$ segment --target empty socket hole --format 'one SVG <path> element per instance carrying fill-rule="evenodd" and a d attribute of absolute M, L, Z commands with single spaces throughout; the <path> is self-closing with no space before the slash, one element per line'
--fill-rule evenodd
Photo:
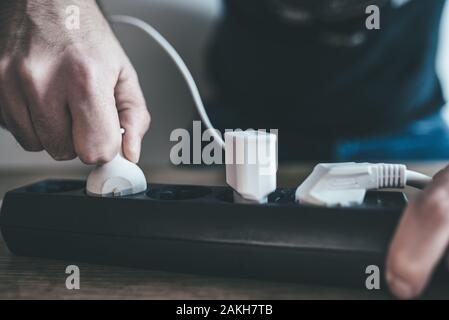
<path fill-rule="evenodd" d="M 78 190 L 85 189 L 85 182 L 81 181 L 44 181 L 28 187 L 26 188 L 26 192 L 37 193 L 60 193 Z"/>
<path fill-rule="evenodd" d="M 295 192 L 294 190 L 286 189 L 278 189 L 272 193 L 268 196 L 268 202 L 271 203 L 291 203 L 295 202 Z"/>
<path fill-rule="evenodd" d="M 232 189 L 227 189 L 229 190 L 220 191 L 222 192 L 218 193 L 217 198 L 221 201 L 233 203 L 234 201 L 234 194 Z"/>
<path fill-rule="evenodd" d="M 207 196 L 212 192 L 209 188 L 200 186 L 174 186 L 172 187 L 168 187 L 152 189 L 147 192 L 147 196 L 153 199 L 162 200 L 187 200 L 201 198 Z"/>
<path fill-rule="evenodd" d="M 277 190 L 271 193 L 268 197 L 268 202 L 271 203 L 293 203 L 295 199 L 294 190 L 284 189 L 277 189 Z M 228 189 L 230 190 L 225 190 L 221 192 L 217 195 L 217 198 L 222 201 L 227 202 L 233 203 L 234 201 L 234 194 L 232 189 Z"/>

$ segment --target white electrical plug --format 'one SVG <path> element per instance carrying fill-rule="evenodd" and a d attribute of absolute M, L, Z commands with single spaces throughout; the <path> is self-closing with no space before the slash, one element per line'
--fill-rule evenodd
<path fill-rule="evenodd" d="M 89 175 L 87 181 L 86 190 L 88 195 L 101 197 L 114 196 L 126 196 L 141 193 L 147 190 L 147 182 L 143 171 L 135 164 L 124 157 L 121 150 L 118 155 L 111 161 L 105 164 L 97 166 Z M 123 134 L 124 130 L 122 129 L 121 133 Z"/>
<path fill-rule="evenodd" d="M 349 206 L 363 203 L 364 198 L 367 190 L 372 190 L 388 188 L 404 188 L 406 184 L 420 188 L 422 188 L 430 182 L 431 178 L 419 173 L 407 170 L 406 166 L 401 164 L 390 164 L 352 163 L 345 163 L 318 164 L 306 180 L 297 188 L 295 196 L 297 202 L 307 204 L 325 206 Z"/>
<path fill-rule="evenodd" d="M 234 189 L 234 202 L 245 202 L 266 203 L 268 199 L 268 195 L 276 189 L 277 157 L 277 137 L 275 134 L 262 131 L 249 130 L 243 131 L 225 132 L 226 183 Z"/>

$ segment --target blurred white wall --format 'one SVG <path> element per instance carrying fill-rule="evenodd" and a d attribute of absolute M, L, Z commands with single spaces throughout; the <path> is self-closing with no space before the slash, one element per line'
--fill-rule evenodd
<path fill-rule="evenodd" d="M 146 35 L 132 27 L 124 26 L 115 26 L 116 32 L 139 73 L 141 84 L 145 94 L 153 120 L 149 134 L 145 138 L 141 163 L 146 164 L 167 164 L 170 149 L 169 136 L 173 128 L 188 127 L 195 112 L 191 99 L 183 80 L 172 63 L 158 47 L 147 39 Z M 204 48 L 214 23 L 221 13 L 221 0 L 103 0 L 107 13 L 129 14 L 151 22 L 177 48 L 198 81 L 203 95 L 207 95 L 208 90 L 204 69 L 205 65 Z M 64 163 L 58 163 L 52 160 L 44 153 L 29 153 L 22 151 L 7 132 L 0 129 L 0 168 L 57 166 L 62 167 L 83 165 L 77 160 Z M 440 57 L 438 61 L 438 66 L 441 77 L 444 81 L 447 97 L 449 97 L 449 5 L 446 5 L 443 27 Z"/>

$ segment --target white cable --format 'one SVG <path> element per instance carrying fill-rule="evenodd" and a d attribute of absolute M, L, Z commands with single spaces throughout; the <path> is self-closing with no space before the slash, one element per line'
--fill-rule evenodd
<path fill-rule="evenodd" d="M 422 189 L 426 187 L 432 180 L 432 178 L 428 176 L 414 171 L 408 170 L 406 172 L 406 177 L 407 185 L 420 189 Z"/>
<path fill-rule="evenodd" d="M 414 187 L 418 189 L 424 189 L 432 180 L 432 178 L 426 175 L 407 169 L 405 165 L 401 164 L 388 164 L 381 163 L 369 165 L 376 167 L 378 172 L 378 177 L 377 175 L 378 183 L 377 189 L 390 188 L 404 188 L 406 185 Z"/>
<path fill-rule="evenodd" d="M 135 17 L 123 15 L 113 15 L 109 17 L 112 22 L 128 24 L 137 27 L 148 35 L 159 44 L 162 49 L 167 53 L 176 65 L 187 83 L 190 92 L 192 96 L 197 110 L 204 124 L 209 130 L 217 143 L 224 149 L 224 141 L 214 128 L 210 121 L 201 98 L 198 88 L 189 70 L 181 57 L 170 43 L 153 27 L 144 21 Z"/>

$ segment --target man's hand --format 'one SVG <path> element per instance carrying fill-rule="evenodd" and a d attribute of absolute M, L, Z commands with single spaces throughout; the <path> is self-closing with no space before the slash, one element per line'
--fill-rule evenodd
<path fill-rule="evenodd" d="M 25 150 L 34 151 L 46 150 L 54 159 L 63 160 L 74 159 L 77 155 L 84 163 L 91 164 L 107 162 L 113 159 L 121 147 L 120 126 L 126 129 L 123 139 L 124 156 L 136 163 L 140 156 L 141 141 L 149 126 L 150 119 L 136 73 L 129 60 L 112 32 L 108 23 L 94 0 L 14 0 L 7 4 L 0 4 L 0 29 L 8 31 L 0 37 L 0 123 L 10 131 Z M 70 5 L 77 5 L 80 10 L 80 28 L 76 30 L 66 28 L 66 8 Z"/>
<path fill-rule="evenodd" d="M 390 247 L 387 263 L 387 272 L 386 277 L 391 290 L 397 297 L 404 299 L 416 298 L 425 288 L 435 268 L 443 258 L 447 261 L 446 252 L 449 242 L 449 166 L 435 176 L 432 183 L 416 198 L 411 201 L 402 218 Z"/>

